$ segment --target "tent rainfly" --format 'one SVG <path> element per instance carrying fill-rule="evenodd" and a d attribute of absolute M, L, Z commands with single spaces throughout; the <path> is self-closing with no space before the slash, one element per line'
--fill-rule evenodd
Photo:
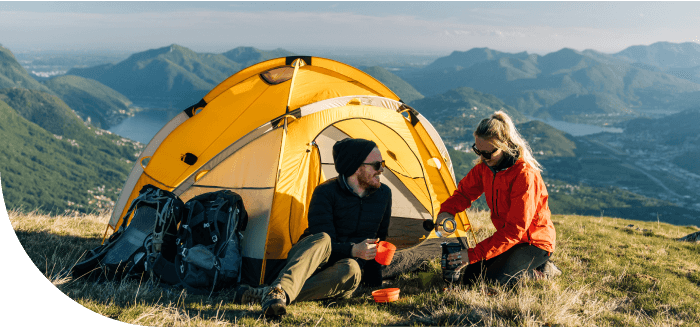
<path fill-rule="evenodd" d="M 249 67 L 231 76 L 208 93 L 200 102 L 177 115 L 156 134 L 141 154 L 123 188 L 104 235 L 130 223 L 130 217 L 125 217 L 126 210 L 144 185 L 151 184 L 174 193 L 184 201 L 203 193 L 228 189 L 241 195 L 249 215 L 249 222 L 243 234 L 243 265 L 242 282 L 252 285 L 269 284 L 283 266 L 289 250 L 307 227 L 307 212 L 312 192 L 318 184 L 337 175 L 331 153 L 334 142 L 348 137 L 369 139 L 377 143 L 387 167 L 381 177 L 382 182 L 390 187 L 393 194 L 392 217 L 387 241 L 398 246 L 393 262 L 382 272 L 386 278 L 415 268 L 421 261 L 433 259 L 440 254 L 440 242 L 466 241 L 470 225 L 465 212 L 458 215 L 458 231 L 446 240 L 423 228 L 423 221 L 435 219 L 441 203 L 457 188 L 448 151 L 432 125 L 415 110 L 402 102 L 391 90 L 369 75 L 353 67 L 328 59 L 303 55 L 269 60 Z"/>

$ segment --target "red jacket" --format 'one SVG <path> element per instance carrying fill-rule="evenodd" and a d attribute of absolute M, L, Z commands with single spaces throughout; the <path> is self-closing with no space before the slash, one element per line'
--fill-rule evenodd
<path fill-rule="evenodd" d="M 483 260 L 490 259 L 506 251 L 516 244 L 528 243 L 548 252 L 554 252 L 556 233 L 551 219 L 551 215 L 548 205 L 548 193 L 539 171 L 525 163 L 523 159 L 519 159 L 511 167 L 495 173 L 484 163 L 477 164 L 461 181 L 452 196 L 442 203 L 440 212 L 455 214 L 468 208 L 480 195 L 484 193 L 496 231 L 492 236 L 478 243 L 475 248 L 468 249 L 470 264 Z"/>

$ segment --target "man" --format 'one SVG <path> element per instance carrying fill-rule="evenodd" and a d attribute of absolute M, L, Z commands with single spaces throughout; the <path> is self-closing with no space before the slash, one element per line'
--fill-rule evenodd
<path fill-rule="evenodd" d="M 286 314 L 286 307 L 290 302 L 331 298 L 349 298 L 362 281 L 373 286 L 381 285 L 381 266 L 374 261 L 377 240 L 386 240 L 391 214 L 391 191 L 388 186 L 381 184 L 379 177 L 383 171 L 384 163 L 380 152 L 373 141 L 361 139 L 344 139 L 333 145 L 333 157 L 338 177 L 330 179 L 316 187 L 312 195 L 308 213 L 308 227 L 288 254 L 287 263 L 270 287 L 262 289 L 263 296 L 261 302 L 264 315 L 269 318 L 278 317 Z"/>

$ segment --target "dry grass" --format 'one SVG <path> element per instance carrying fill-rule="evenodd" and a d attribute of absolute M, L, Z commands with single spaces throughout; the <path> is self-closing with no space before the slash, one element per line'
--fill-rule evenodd
<path fill-rule="evenodd" d="M 694 225 L 685 227 L 663 224 L 601 217 L 557 216 L 553 217 L 558 234 L 557 249 L 552 259 L 565 273 L 555 280 L 521 280 L 513 287 L 479 284 L 469 288 L 459 286 L 446 290 L 441 280 L 438 261 L 434 259 L 427 271 L 404 274 L 389 282 L 392 286 L 401 288 L 401 300 L 388 304 L 375 304 L 371 298 L 371 289 L 361 288 L 349 300 L 302 302 L 289 306 L 289 314 L 280 321 L 267 321 L 261 317 L 260 305 L 238 305 L 230 303 L 230 294 L 223 293 L 216 297 L 195 296 L 158 287 L 147 280 L 97 283 L 61 276 L 60 271 L 78 262 L 85 251 L 99 245 L 108 218 L 106 214 L 84 215 L 77 214 L 55 217 L 10 211 L 9 215 L 12 225 L 29 256 L 45 277 L 68 296 L 89 309 L 107 317 L 134 324 L 154 326 L 275 326 L 280 325 L 321 326 L 373 325 L 512 326 L 695 326 L 700 324 L 700 266 L 697 262 L 700 249 L 696 243 L 679 242 L 675 240 L 698 230 Z M 494 230 L 486 211 L 469 213 L 478 240 L 488 237 Z"/>

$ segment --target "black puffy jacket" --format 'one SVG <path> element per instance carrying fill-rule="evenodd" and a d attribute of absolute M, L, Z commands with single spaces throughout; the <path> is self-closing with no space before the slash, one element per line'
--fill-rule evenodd
<path fill-rule="evenodd" d="M 367 239 L 379 238 L 381 240 L 385 240 L 387 236 L 391 214 L 391 189 L 383 183 L 380 188 L 362 198 L 358 195 L 342 180 L 337 177 L 328 180 L 316 187 L 312 195 L 308 213 L 308 227 L 300 238 L 310 235 L 323 232 L 327 233 L 332 241 L 332 251 L 327 266 L 339 260 L 352 257 L 351 252 L 353 244 L 360 243 Z M 357 259 L 361 267 L 365 267 L 365 260 Z"/>

